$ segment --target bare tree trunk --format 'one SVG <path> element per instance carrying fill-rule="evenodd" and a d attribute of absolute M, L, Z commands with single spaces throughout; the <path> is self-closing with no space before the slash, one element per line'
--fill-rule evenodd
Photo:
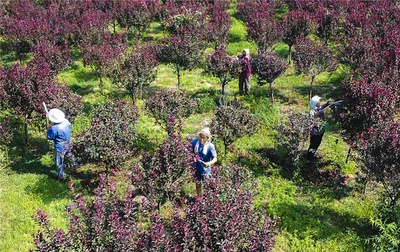
<path fill-rule="evenodd" d="M 351 153 L 351 146 L 348 151 L 346 159 L 346 162 L 347 164 Z"/>
<path fill-rule="evenodd" d="M 177 71 L 178 83 L 178 87 L 177 85 L 178 89 L 180 89 L 180 75 L 181 77 L 180 68 L 178 67 L 176 67 Z"/>
<path fill-rule="evenodd" d="M 25 147 L 28 143 L 28 125 L 30 121 L 32 112 L 30 112 L 26 117 L 24 121 L 24 129 L 25 143 Z"/>
<path fill-rule="evenodd" d="M 272 81 L 269 85 L 270 93 L 270 103 L 273 104 L 274 103 L 273 88 L 273 83 Z"/>
<path fill-rule="evenodd" d="M 226 160 L 227 154 L 227 144 L 224 140 L 224 160 Z"/>
<path fill-rule="evenodd" d="M 134 93 L 132 92 L 131 91 L 132 104 L 135 105 L 135 103 L 136 99 L 134 98 L 136 98 Z"/>
<path fill-rule="evenodd" d="M 316 76 L 312 76 L 312 79 L 310 85 L 309 95 L 309 99 L 313 98 L 312 97 L 313 84 L 315 77 Z"/>
<path fill-rule="evenodd" d="M 25 141 L 25 145 L 29 144 L 28 143 L 28 120 L 27 118 L 24 122 L 24 129 Z"/>
<path fill-rule="evenodd" d="M 98 75 L 100 80 L 99 79 L 100 83 L 99 81 L 99 87 L 102 93 L 103 91 L 103 83 L 102 74 L 100 70 L 98 71 L 97 72 Z"/>
<path fill-rule="evenodd" d="M 140 83 L 140 99 L 143 99 L 143 83 Z"/>

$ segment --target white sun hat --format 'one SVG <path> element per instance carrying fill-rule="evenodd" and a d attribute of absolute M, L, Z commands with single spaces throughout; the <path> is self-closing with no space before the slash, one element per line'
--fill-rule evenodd
<path fill-rule="evenodd" d="M 312 108 L 315 108 L 317 103 L 320 101 L 321 97 L 317 96 L 313 96 L 310 101 L 311 102 L 309 102 Z"/>
<path fill-rule="evenodd" d="M 197 136 L 200 136 L 200 134 L 205 135 L 206 135 L 210 138 L 208 139 L 211 140 L 211 136 L 212 138 L 210 131 L 211 130 L 207 127 L 201 130 L 201 131 L 197 133 Z"/>
<path fill-rule="evenodd" d="M 61 110 L 57 109 L 51 109 L 48 114 L 48 117 L 50 121 L 56 123 L 60 123 L 64 121 L 65 119 L 65 115 Z"/>

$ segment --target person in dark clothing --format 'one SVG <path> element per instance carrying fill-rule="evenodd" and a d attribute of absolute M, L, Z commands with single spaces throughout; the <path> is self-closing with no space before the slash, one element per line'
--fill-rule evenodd
<path fill-rule="evenodd" d="M 320 103 L 321 97 L 317 96 L 311 97 L 310 103 L 311 107 L 309 111 L 309 115 L 311 123 L 310 128 L 310 144 L 308 149 L 306 158 L 309 163 L 314 157 L 317 150 L 321 143 L 325 130 L 325 120 L 324 109 L 330 105 L 330 100 L 326 103 L 322 104 Z"/>
<path fill-rule="evenodd" d="M 250 92 L 250 83 L 251 75 L 250 58 L 249 49 L 244 49 L 242 54 L 237 56 L 239 60 L 242 67 L 242 70 L 239 77 L 239 93 L 242 94 L 244 93 L 247 94 Z"/>
<path fill-rule="evenodd" d="M 196 154 L 196 159 L 194 164 L 196 169 L 195 176 L 196 174 L 196 188 L 197 196 L 200 196 L 202 192 L 201 185 L 201 181 L 207 177 L 211 176 L 211 167 L 217 160 L 217 154 L 214 146 L 211 142 L 211 134 L 209 128 L 205 128 L 197 134 L 198 138 L 196 138 L 190 143 L 192 147 L 192 151 Z"/>

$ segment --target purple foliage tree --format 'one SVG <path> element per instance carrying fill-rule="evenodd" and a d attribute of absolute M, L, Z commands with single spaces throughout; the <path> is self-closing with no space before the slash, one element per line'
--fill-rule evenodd
<path fill-rule="evenodd" d="M 110 75 L 114 83 L 118 83 L 124 87 L 130 92 L 133 102 L 135 101 L 135 96 L 138 90 L 142 99 L 142 94 L 143 86 L 148 85 L 155 80 L 157 71 L 157 67 L 159 63 L 157 58 L 156 51 L 156 47 L 149 44 L 140 44 L 138 43 L 132 47 L 132 53 L 129 55 L 110 72 Z"/>
<path fill-rule="evenodd" d="M 275 43 L 279 40 L 282 35 L 280 28 L 275 18 L 275 14 L 274 3 L 269 2 L 265 1 L 260 1 L 255 9 L 247 16 L 246 21 L 247 28 L 249 37 L 254 40 L 257 45 L 260 52 L 265 51 L 271 47 Z"/>
<path fill-rule="evenodd" d="M 79 45 L 81 41 L 87 42 L 92 41 L 95 43 L 100 43 L 97 41 L 101 41 L 100 37 L 104 34 L 109 23 L 111 18 L 111 13 L 106 13 L 97 8 L 94 2 L 97 0 L 85 0 L 81 2 L 74 4 L 76 9 L 74 13 L 70 18 L 70 22 L 73 26 L 73 31 L 74 31 L 72 40 Z"/>
<path fill-rule="evenodd" d="M 148 154 L 144 154 L 140 164 L 136 166 L 131 176 L 131 180 L 136 189 L 140 190 L 142 195 L 156 203 L 159 207 L 167 201 L 175 202 L 181 198 L 181 190 L 184 184 L 190 180 L 192 163 L 194 157 L 191 152 L 187 149 L 187 143 L 183 142 L 180 134 L 170 133 L 165 141 L 159 146 L 154 155 Z M 172 129 L 168 132 L 172 132 L 176 128 L 174 116 L 170 115 L 168 117 L 167 127 Z M 181 133 L 181 124 L 179 127 Z"/>
<path fill-rule="evenodd" d="M 97 76 L 98 76 L 100 80 L 99 87 L 103 90 L 103 78 L 106 74 L 107 69 L 111 66 L 114 61 L 121 56 L 126 46 L 124 42 L 124 34 L 110 34 L 110 32 L 104 32 L 100 37 L 93 41 L 88 43 L 88 41 L 82 41 L 79 43 L 79 47 L 82 53 L 82 57 L 84 65 L 89 65 L 93 67 Z"/>
<path fill-rule="evenodd" d="M 66 41 L 65 41 L 64 45 L 60 46 L 57 45 L 53 42 L 44 41 L 35 47 L 33 51 L 34 57 L 33 61 L 29 64 L 38 64 L 42 61 L 46 62 L 49 66 L 51 71 L 52 71 L 56 74 L 61 71 L 65 69 L 72 63 L 70 50 Z"/>
<path fill-rule="evenodd" d="M 67 85 L 62 83 L 57 83 L 55 90 L 55 94 L 49 102 L 47 106 L 50 108 L 57 108 L 61 110 L 65 113 L 66 118 L 71 122 L 73 122 L 78 115 L 79 115 L 83 108 L 83 104 L 80 96 L 77 95 L 72 92 L 71 91 Z"/>
<path fill-rule="evenodd" d="M 39 64 L 31 65 L 24 69 L 20 64 L 15 64 L 10 68 L 0 68 L 0 86 L 2 103 L 6 106 L 14 110 L 24 123 L 25 131 L 25 141 L 28 142 L 28 122 L 32 119 L 34 111 L 40 114 L 44 115 L 43 102 L 49 103 L 57 94 L 57 85 L 53 78 L 53 76 L 48 65 L 46 64 Z"/>
<path fill-rule="evenodd" d="M 167 29 L 170 33 L 174 34 L 178 34 L 185 30 L 196 31 L 201 30 L 201 33 L 196 35 L 205 35 L 204 29 L 206 28 L 208 10 L 207 5 L 200 1 L 183 1 L 180 3 L 172 2 L 172 6 L 168 6 L 168 13 L 162 23 Z"/>
<path fill-rule="evenodd" d="M 272 219 L 267 216 L 265 209 L 255 209 L 253 206 L 253 197 L 251 193 L 241 188 L 242 183 L 239 176 L 232 179 L 228 179 L 222 175 L 220 170 L 217 168 L 213 170 L 213 177 L 205 182 L 205 193 L 201 198 L 197 198 L 196 201 L 187 205 L 183 215 L 180 208 L 175 209 L 172 223 L 173 233 L 173 241 L 175 251 L 190 251 L 200 249 L 207 251 L 270 251 L 274 244 L 274 231 L 277 221 Z M 228 166 L 229 173 L 238 174 L 237 172 L 244 169 L 242 167 Z"/>
<path fill-rule="evenodd" d="M 367 77 L 360 80 L 352 79 L 348 80 L 343 83 L 343 96 L 344 104 L 343 104 L 345 111 L 341 115 L 340 120 L 343 126 L 352 136 L 356 136 L 356 134 L 364 131 L 380 121 L 393 116 L 398 110 L 398 98 L 396 86 L 400 84 L 398 80 L 396 85 L 387 85 L 386 82 L 378 78 L 371 80 Z"/>
<path fill-rule="evenodd" d="M 362 140 L 359 146 L 361 155 L 365 164 L 364 171 L 371 178 L 383 185 L 385 192 L 385 196 L 387 200 L 387 205 L 393 210 L 394 210 L 400 198 L 400 178 L 399 174 L 400 162 L 400 125 L 396 122 L 389 120 L 381 120 L 373 127 L 368 129 L 362 136 Z"/>
<path fill-rule="evenodd" d="M 314 14 L 313 12 L 313 18 L 315 21 L 317 25 L 316 31 L 316 35 L 324 41 L 324 44 L 327 44 L 328 40 L 332 39 L 336 39 L 333 36 L 337 34 L 340 27 L 339 24 L 340 14 L 341 13 L 333 8 L 330 8 L 329 3 L 324 2 L 326 1 L 321 1 L 318 8 L 316 10 Z"/>
<path fill-rule="evenodd" d="M 301 157 L 303 156 L 305 147 L 304 145 L 309 137 L 309 119 L 307 115 L 303 113 L 297 113 L 293 111 L 289 110 L 284 113 L 288 115 L 286 120 L 280 123 L 277 127 L 278 137 L 279 140 L 276 145 L 276 152 L 285 154 L 281 157 L 277 157 L 280 159 L 282 168 L 285 169 L 297 169 L 300 165 Z"/>
<path fill-rule="evenodd" d="M 254 13 L 258 8 L 259 1 L 255 0 L 238 0 L 237 10 L 236 10 L 238 15 L 243 21 L 248 22 L 252 17 Z"/>
<path fill-rule="evenodd" d="M 295 45 L 297 40 L 306 36 L 311 30 L 312 23 L 308 12 L 300 10 L 296 10 L 294 11 L 289 11 L 285 16 L 279 23 L 279 26 L 282 33 L 282 39 L 289 47 L 289 64 L 291 61 L 291 54 L 293 45 Z"/>
<path fill-rule="evenodd" d="M 287 66 L 286 61 L 279 56 L 277 52 L 271 51 L 263 51 L 258 55 L 252 58 L 251 65 L 253 71 L 257 74 L 258 84 L 269 83 L 270 91 L 270 100 L 272 104 L 274 100 L 273 95 L 273 81 L 282 73 L 286 70 Z"/>
<path fill-rule="evenodd" d="M 180 30 L 179 34 L 172 34 L 169 39 L 168 43 L 161 47 L 158 56 L 161 61 L 167 63 L 172 64 L 177 75 L 178 81 L 177 86 L 179 90 L 180 85 L 182 70 L 190 70 L 194 68 L 200 61 L 201 57 L 202 38 L 202 34 L 201 30 L 189 30 L 184 28 Z"/>
<path fill-rule="evenodd" d="M 147 1 L 141 0 L 123 0 L 117 2 L 115 7 L 113 15 L 116 20 L 121 27 L 127 28 L 130 34 L 133 33 L 134 28 L 138 33 L 142 33 L 148 27 L 155 17 L 157 8 L 160 3 L 156 0 L 151 0 Z"/>
<path fill-rule="evenodd" d="M 207 22 L 207 26 L 206 37 L 208 42 L 212 42 L 218 44 L 225 44 L 227 41 L 231 24 L 231 20 L 230 15 L 226 10 L 226 2 L 222 1 L 218 1 L 210 6 L 210 16 Z"/>
<path fill-rule="evenodd" d="M 14 45 L 14 49 L 16 52 L 18 58 L 21 59 L 26 56 L 26 54 L 30 52 L 32 47 L 36 42 L 38 37 L 36 36 L 35 32 L 37 28 L 42 26 L 42 21 L 38 18 L 39 14 L 39 9 L 34 7 L 29 0 L 19 0 L 6 3 L 2 3 L 2 8 L 4 8 L 4 14 L 1 20 L 4 38 Z"/>
<path fill-rule="evenodd" d="M 95 191 L 94 198 L 87 203 L 82 197 L 77 197 L 72 204 L 66 207 L 69 219 L 69 227 L 67 233 L 59 229 L 50 227 L 49 216 L 44 213 L 42 209 L 38 209 L 37 214 L 32 217 L 40 227 L 40 231 L 35 236 L 34 240 L 37 251 L 58 251 L 62 250 L 67 251 L 77 250 L 96 251 L 138 251 L 135 239 L 139 233 L 138 225 L 140 222 L 140 218 L 145 218 L 148 216 L 147 212 L 153 210 L 147 206 L 146 202 L 135 201 L 135 195 L 131 190 L 127 190 L 122 201 L 116 193 L 116 183 L 111 179 L 106 179 L 105 176 L 100 176 L 100 185 Z"/>
<path fill-rule="evenodd" d="M 309 96 L 311 100 L 312 95 L 312 91 L 313 85 L 314 80 L 317 75 L 326 70 L 332 71 L 336 66 L 336 59 L 327 47 L 320 42 L 316 40 L 313 41 L 309 38 L 300 39 L 295 46 L 295 52 L 293 56 L 293 61 L 294 59 L 296 69 L 298 72 L 310 74 L 311 78 Z"/>
<path fill-rule="evenodd" d="M 394 6 L 390 1 L 383 1 L 379 6 L 374 3 L 356 2 L 354 6 L 348 8 L 344 25 L 345 37 L 341 38 L 343 41 L 342 53 L 345 61 L 350 63 L 354 70 L 353 74 L 350 77 L 343 85 L 343 97 L 345 100 L 345 109 L 340 118 L 344 126 L 352 136 L 356 132 L 364 131 L 367 128 L 371 127 L 381 120 L 385 120 L 393 116 L 398 111 L 398 99 L 400 51 L 399 29 L 397 24 L 400 19 L 398 12 L 398 6 Z"/>
<path fill-rule="evenodd" d="M 246 191 L 242 184 L 242 176 L 227 177 L 216 168 L 215 176 L 204 184 L 208 191 L 194 202 L 187 204 L 184 210 L 176 206 L 174 210 L 174 216 L 172 221 L 165 220 L 156 209 L 154 204 L 145 198 L 138 201 L 134 192 L 130 188 L 125 192 L 122 201 L 117 193 L 116 183 L 101 176 L 99 188 L 95 190 L 95 196 L 88 201 L 78 196 L 67 208 L 69 223 L 68 233 L 56 228 L 50 228 L 49 216 L 39 209 L 33 217 L 40 228 L 34 239 L 37 251 L 63 250 L 112 251 L 220 251 L 270 251 L 273 246 L 277 220 L 273 220 L 266 215 L 265 209 L 254 209 L 253 204 L 253 197 L 250 191 Z M 226 167 L 232 172 L 224 173 L 239 175 L 245 169 L 238 167 Z"/>
<path fill-rule="evenodd" d="M 157 123 L 166 130 L 170 134 L 172 133 L 171 129 L 168 125 L 169 116 L 172 116 L 176 119 L 180 119 L 188 117 L 197 109 L 197 101 L 189 98 L 182 92 L 178 90 L 170 89 L 166 89 L 155 92 L 151 97 L 146 100 L 146 108 L 155 119 Z"/>
<path fill-rule="evenodd" d="M 10 125 L 10 120 L 8 119 L 1 119 L 0 122 L 0 145 L 6 144 L 10 142 L 12 138 L 13 134 Z"/>
<path fill-rule="evenodd" d="M 246 135 L 251 135 L 257 131 L 259 122 L 258 118 L 254 115 L 248 110 L 242 108 L 241 104 L 234 102 L 232 102 L 225 105 L 220 106 L 217 110 L 212 120 L 211 125 L 211 132 L 221 139 L 224 145 L 226 155 L 227 151 L 227 147 L 233 143 L 236 140 Z"/>
<path fill-rule="evenodd" d="M 134 125 L 138 117 L 138 112 L 136 107 L 129 106 L 126 101 L 121 100 L 117 101 L 112 101 L 99 106 L 94 113 L 94 116 L 88 129 L 79 136 L 80 142 L 84 147 L 84 158 L 86 162 L 89 161 L 100 162 L 105 164 L 107 173 L 113 168 L 117 167 L 119 165 L 127 158 L 132 156 L 135 147 L 133 143 L 136 135 L 136 131 Z"/>
<path fill-rule="evenodd" d="M 39 61 L 34 64 L 30 64 L 25 68 L 18 64 L 13 65 L 11 68 L 0 68 L 0 100 L 5 106 L 14 110 L 24 123 L 25 129 L 25 141 L 28 141 L 28 127 L 29 121 L 34 117 L 34 112 L 44 117 L 45 113 L 42 103 L 45 102 L 51 107 L 56 107 L 64 110 L 69 119 L 73 120 L 83 107 L 79 97 L 72 93 L 66 85 L 54 81 L 54 74 L 47 63 Z"/>
<path fill-rule="evenodd" d="M 224 95 L 225 91 L 225 87 L 228 83 L 230 81 L 239 75 L 240 67 L 239 62 L 235 59 L 227 55 L 226 51 L 224 46 L 220 46 L 212 53 L 208 57 L 206 65 L 206 71 L 210 73 L 214 76 L 218 78 L 222 87 L 221 94 Z"/>

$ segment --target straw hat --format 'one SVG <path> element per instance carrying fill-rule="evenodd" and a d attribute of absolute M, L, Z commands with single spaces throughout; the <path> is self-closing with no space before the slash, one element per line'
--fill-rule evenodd
<path fill-rule="evenodd" d="M 208 137 L 210 141 L 212 136 L 212 134 L 211 136 L 210 129 L 207 127 L 201 130 L 201 131 L 197 133 L 197 136 L 200 137 L 200 134 L 203 135 L 209 136 Z"/>
<path fill-rule="evenodd" d="M 65 119 L 65 115 L 61 110 L 57 109 L 51 109 L 48 113 L 48 117 L 50 121 L 56 123 L 60 123 L 64 121 Z"/>
<path fill-rule="evenodd" d="M 311 102 L 309 102 L 312 108 L 315 108 L 317 103 L 320 101 L 321 97 L 317 96 L 313 96 L 310 101 Z"/>

